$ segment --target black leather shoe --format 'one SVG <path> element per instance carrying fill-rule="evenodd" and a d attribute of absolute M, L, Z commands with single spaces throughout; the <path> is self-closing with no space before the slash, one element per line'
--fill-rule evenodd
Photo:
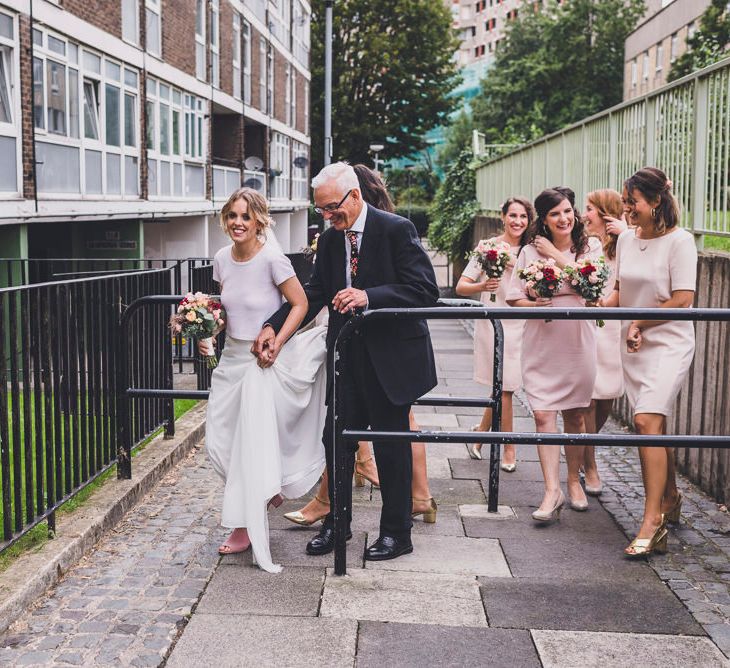
<path fill-rule="evenodd" d="M 365 550 L 365 560 L 374 561 L 388 560 L 393 559 L 405 554 L 412 553 L 413 549 L 412 543 L 410 539 L 399 539 L 389 536 L 381 536 L 369 547 Z"/>
<path fill-rule="evenodd" d="M 318 534 L 306 544 L 306 553 L 313 556 L 324 555 L 333 551 L 335 547 L 335 533 L 333 528 L 322 528 Z M 352 533 L 348 532 L 346 536 L 346 540 L 350 540 L 352 537 Z"/>

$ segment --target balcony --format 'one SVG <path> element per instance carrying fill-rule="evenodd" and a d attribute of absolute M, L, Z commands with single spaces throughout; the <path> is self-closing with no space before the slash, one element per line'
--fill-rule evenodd
<path fill-rule="evenodd" d="M 213 194 L 212 196 L 214 201 L 223 200 L 227 199 L 231 194 L 240 187 L 241 181 L 241 172 L 239 169 L 220 165 L 213 165 Z"/>

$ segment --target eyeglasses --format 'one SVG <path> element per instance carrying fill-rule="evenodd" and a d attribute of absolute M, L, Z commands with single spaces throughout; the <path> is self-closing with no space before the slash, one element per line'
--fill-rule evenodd
<path fill-rule="evenodd" d="M 339 203 L 335 204 L 330 204 L 323 207 L 319 207 L 315 206 L 313 210 L 316 214 L 324 216 L 325 212 L 326 214 L 332 213 L 340 208 L 352 192 L 351 188 L 345 195 Z"/>

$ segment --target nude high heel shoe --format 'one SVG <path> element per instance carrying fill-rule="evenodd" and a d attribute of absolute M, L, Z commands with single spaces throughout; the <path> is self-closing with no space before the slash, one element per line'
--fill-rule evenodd
<path fill-rule="evenodd" d="M 329 500 L 323 500 L 317 494 L 315 498 L 325 509 L 321 514 L 317 515 L 314 519 L 310 520 L 303 514 L 302 510 L 293 511 L 284 514 L 283 517 L 288 520 L 298 525 L 308 527 L 325 518 L 329 513 L 329 506 L 330 508 Z"/>
<path fill-rule="evenodd" d="M 417 511 L 412 512 L 412 518 L 422 514 L 424 523 L 435 523 L 438 507 L 432 496 L 428 499 L 419 499 L 413 498 L 412 501 L 417 502 L 425 502 L 429 503 L 429 510 Z"/>
<path fill-rule="evenodd" d="M 365 483 L 363 482 L 366 480 L 372 484 L 376 488 L 380 487 L 378 478 L 373 476 L 360 466 L 374 459 L 372 455 L 369 457 L 363 460 L 356 458 L 354 474 L 355 486 L 358 487 L 363 487 Z"/>
<path fill-rule="evenodd" d="M 559 520 L 561 511 L 564 504 L 565 500 L 562 490 L 561 490 L 557 501 L 554 507 L 548 511 L 542 511 L 538 509 L 532 513 L 532 517 L 535 521 L 543 523 L 548 523 Z"/>

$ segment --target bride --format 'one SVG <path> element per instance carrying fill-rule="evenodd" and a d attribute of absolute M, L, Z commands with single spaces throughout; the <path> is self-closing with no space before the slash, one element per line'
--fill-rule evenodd
<path fill-rule="evenodd" d="M 306 315 L 308 304 L 303 288 L 269 228 L 272 222 L 265 198 L 253 189 L 243 187 L 234 192 L 221 210 L 221 226 L 234 242 L 215 253 L 212 276 L 220 285 L 222 303 L 226 311 L 226 342 L 219 365 L 213 372 L 207 413 L 206 447 L 214 469 L 225 480 L 221 524 L 234 530 L 218 550 L 223 555 L 242 552 L 252 547 L 255 562 L 266 571 L 279 572 L 282 567 L 273 563 L 270 552 L 267 509 L 282 504 L 282 495 L 291 498 L 302 496 L 318 481 L 326 459 L 321 439 L 325 415 L 325 327 L 318 327 L 297 335 L 285 346 Z M 264 360 L 258 360 L 252 353 L 252 344 L 266 318 L 280 307 L 283 297 L 292 305 L 291 312 Z"/>

